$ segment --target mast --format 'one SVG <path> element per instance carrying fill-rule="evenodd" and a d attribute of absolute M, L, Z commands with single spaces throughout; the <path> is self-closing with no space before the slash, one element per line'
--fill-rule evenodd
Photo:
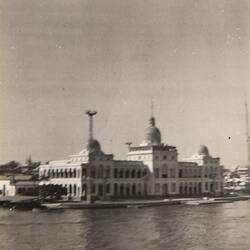
<path fill-rule="evenodd" d="M 245 127 L 246 131 L 246 135 L 247 151 L 247 166 L 249 170 L 250 168 L 250 164 L 249 166 L 250 160 L 250 143 L 249 128 L 249 123 L 248 108 L 247 98 L 245 96 L 245 115 L 246 129 Z"/>
<path fill-rule="evenodd" d="M 93 138 L 93 116 L 97 114 L 97 112 L 95 111 L 87 110 L 86 113 L 89 117 L 89 140 L 92 140 Z"/>

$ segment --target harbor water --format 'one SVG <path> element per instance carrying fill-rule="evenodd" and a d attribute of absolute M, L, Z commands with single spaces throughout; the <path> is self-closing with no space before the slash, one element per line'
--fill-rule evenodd
<path fill-rule="evenodd" d="M 183 249 L 195 249 L 199 250 L 206 249 L 235 249 L 239 250 L 250 249 L 250 201 L 240 201 L 234 203 L 211 205 L 198 206 L 178 205 L 144 208 L 81 210 L 69 210 L 48 212 L 14 211 L 10 211 L 6 209 L 0 209 L 0 250 L 61 250 L 106 249 L 123 250 L 172 249 L 176 250 Z"/>

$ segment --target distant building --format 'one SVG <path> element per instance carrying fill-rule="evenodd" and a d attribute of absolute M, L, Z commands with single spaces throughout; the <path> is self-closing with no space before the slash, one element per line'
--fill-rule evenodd
<path fill-rule="evenodd" d="M 7 196 L 26 195 L 33 195 L 38 194 L 38 181 L 34 180 L 32 175 L 24 175 L 16 174 L 18 175 L 0 176 L 0 196 Z"/>
<path fill-rule="evenodd" d="M 239 166 L 235 168 L 228 171 L 224 177 L 224 188 L 227 190 L 237 191 L 244 190 L 249 182 L 250 180 L 249 176 L 249 172 L 248 167 L 245 167 Z"/>
<path fill-rule="evenodd" d="M 223 168 L 220 164 L 220 157 L 212 157 L 209 153 L 208 147 L 201 145 L 198 151 L 198 153 L 194 154 L 191 158 L 185 159 L 186 160 L 179 165 L 185 167 L 183 168 L 180 167 L 179 172 L 179 179 L 181 174 L 191 179 L 189 181 L 189 185 L 198 186 L 199 192 L 204 193 L 219 193 L 223 192 L 224 181 L 223 174 Z M 185 166 L 187 162 L 192 163 L 192 164 L 197 163 L 190 168 L 189 172 Z M 190 184 L 190 182 L 193 183 L 194 184 Z M 185 172 L 186 169 L 186 174 Z"/>
<path fill-rule="evenodd" d="M 151 117 L 149 123 L 143 142 L 138 146 L 129 146 L 128 159 L 123 161 L 115 160 L 113 154 L 105 154 L 101 149 L 100 143 L 93 137 L 93 121 L 92 119 L 96 112 L 89 112 L 90 122 L 90 134 L 88 142 L 85 149 L 78 154 L 70 156 L 66 160 L 52 161 L 39 167 L 39 174 L 40 178 L 46 177 L 40 183 L 40 185 L 46 185 L 51 184 L 60 185 L 67 188 L 67 196 L 76 199 L 91 199 L 91 196 L 95 196 L 101 199 L 124 198 L 157 197 L 166 197 L 176 195 L 187 195 L 218 194 L 223 192 L 223 173 L 219 158 L 210 157 L 207 147 L 202 146 L 197 154 L 183 162 L 178 162 L 178 153 L 176 147 L 161 143 L 161 132 L 155 125 L 155 118 Z"/>

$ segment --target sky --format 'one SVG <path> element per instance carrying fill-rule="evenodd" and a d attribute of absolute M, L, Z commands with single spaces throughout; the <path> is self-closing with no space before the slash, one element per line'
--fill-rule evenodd
<path fill-rule="evenodd" d="M 125 142 L 132 141 L 134 145 L 139 145 L 143 140 L 151 113 L 150 108 L 153 99 L 156 124 L 161 131 L 163 142 L 177 147 L 180 160 L 195 154 L 200 144 L 207 145 L 211 155 L 221 157 L 221 163 L 227 168 L 246 164 L 245 110 L 244 95 L 250 105 L 250 56 L 250 1 L 236 0 L 161 0 L 127 1 L 107 0 L 103 1 L 91 0 L 41 0 L 37 1 L 23 0 L 0 0 L 0 164 L 13 160 L 23 162 L 27 156 L 31 155 L 33 160 L 43 162 L 55 159 L 63 159 L 72 154 L 80 152 L 85 146 L 88 136 L 88 118 L 85 114 L 86 109 L 98 110 L 98 114 L 94 120 L 94 135 L 106 153 L 114 153 L 116 159 L 125 159 L 127 151 Z"/>

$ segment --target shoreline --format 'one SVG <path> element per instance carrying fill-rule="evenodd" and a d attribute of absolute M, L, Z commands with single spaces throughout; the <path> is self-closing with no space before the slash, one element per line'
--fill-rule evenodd
<path fill-rule="evenodd" d="M 120 208 L 142 208 L 160 206 L 183 205 L 203 205 L 214 204 L 229 203 L 239 201 L 248 200 L 250 199 L 250 195 L 245 195 L 243 196 L 238 196 L 230 197 L 226 196 L 203 198 L 205 197 L 192 197 L 174 198 L 154 200 L 136 200 L 102 201 L 96 201 L 93 203 L 89 203 L 85 201 L 69 201 L 41 202 L 37 200 L 37 197 L 27 197 L 23 196 L 9 197 L 1 197 L 0 202 L 0 206 L 4 208 L 26 210 L 38 209 L 39 210 L 47 210 L 70 209 L 97 209 Z"/>

